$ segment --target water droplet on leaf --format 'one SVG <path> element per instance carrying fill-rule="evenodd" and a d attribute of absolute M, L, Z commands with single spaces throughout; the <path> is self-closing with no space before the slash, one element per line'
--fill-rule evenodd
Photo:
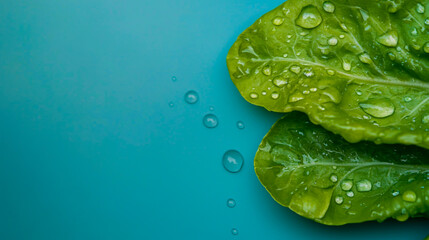
<path fill-rule="evenodd" d="M 417 12 L 421 14 L 423 14 L 425 12 L 425 8 L 421 3 L 417 3 L 416 9 L 416 13 Z"/>
<path fill-rule="evenodd" d="M 341 189 L 345 191 L 349 191 L 351 188 L 352 190 L 353 184 L 352 180 L 344 180 L 341 184 Z"/>
<path fill-rule="evenodd" d="M 328 44 L 332 46 L 333 46 L 337 45 L 338 41 L 337 38 L 333 37 L 332 37 L 328 40 Z"/>
<path fill-rule="evenodd" d="M 295 66 L 291 66 L 290 70 L 296 74 L 299 74 L 301 70 L 301 67 L 294 65 Z"/>
<path fill-rule="evenodd" d="M 396 47 L 398 43 L 398 34 L 397 32 L 392 30 L 393 31 L 389 31 L 382 35 L 377 38 L 377 41 L 383 45 L 389 47 Z"/>
<path fill-rule="evenodd" d="M 308 29 L 311 29 L 316 27 L 320 25 L 323 19 L 316 7 L 312 5 L 308 5 L 302 9 L 298 17 L 295 22 L 298 26 Z"/>
<path fill-rule="evenodd" d="M 359 55 L 359 60 L 364 63 L 369 64 L 372 62 L 371 58 L 368 53 L 363 53 Z"/>
<path fill-rule="evenodd" d="M 279 93 L 277 92 L 273 92 L 271 95 L 272 99 L 274 99 L 275 100 L 279 98 Z"/>
<path fill-rule="evenodd" d="M 285 81 L 287 80 L 281 77 L 276 77 L 275 79 L 274 77 L 273 84 L 276 86 L 280 88 L 287 84 L 289 82 Z"/>
<path fill-rule="evenodd" d="M 265 66 L 263 69 L 263 74 L 267 76 L 270 76 L 271 74 L 271 67 L 269 66 Z"/>
<path fill-rule="evenodd" d="M 258 94 L 253 92 L 252 94 L 251 92 L 249 96 L 251 97 L 249 98 L 256 99 L 260 96 Z"/>
<path fill-rule="evenodd" d="M 381 99 L 370 99 L 364 102 L 359 103 L 359 105 L 363 111 L 372 116 L 378 118 L 384 118 L 390 116 L 394 113 L 395 109 L 395 107 L 389 99 L 383 98 Z"/>
<path fill-rule="evenodd" d="M 282 24 L 283 24 L 284 20 L 284 18 L 278 17 L 277 17 L 273 19 L 273 24 L 277 26 L 278 26 Z"/>
<path fill-rule="evenodd" d="M 330 180 L 335 183 L 336 182 L 338 181 L 338 177 L 334 174 L 333 173 L 330 177 Z"/>
<path fill-rule="evenodd" d="M 372 187 L 372 183 L 368 180 L 364 179 L 365 180 L 362 180 L 356 183 L 356 187 L 357 191 L 362 192 L 366 192 L 371 191 Z"/>
<path fill-rule="evenodd" d="M 415 202 L 417 197 L 415 192 L 411 191 L 412 190 L 408 190 L 404 192 L 402 196 L 402 199 L 407 202 Z"/>
<path fill-rule="evenodd" d="M 324 11 L 325 11 L 329 13 L 333 13 L 335 10 L 335 6 L 332 2 L 328 1 L 326 1 L 323 3 L 323 7 Z"/>
<path fill-rule="evenodd" d="M 335 197 L 335 202 L 340 205 L 342 204 L 344 200 L 343 197 L 339 196 Z"/>

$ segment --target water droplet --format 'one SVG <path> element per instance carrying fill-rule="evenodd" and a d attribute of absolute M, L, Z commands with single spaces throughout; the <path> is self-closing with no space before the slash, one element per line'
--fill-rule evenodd
<path fill-rule="evenodd" d="M 205 127 L 209 128 L 213 128 L 217 127 L 218 123 L 218 121 L 217 117 L 213 114 L 208 114 L 203 117 L 203 123 Z"/>
<path fill-rule="evenodd" d="M 371 191 L 372 187 L 372 183 L 369 180 L 365 179 L 363 180 L 362 180 L 356 183 L 356 187 L 357 191 L 362 192 L 366 192 Z"/>
<path fill-rule="evenodd" d="M 275 100 L 279 98 L 279 93 L 277 92 L 273 92 L 271 95 L 272 99 L 274 99 Z"/>
<path fill-rule="evenodd" d="M 407 220 L 408 220 L 409 216 L 406 212 L 405 214 L 404 214 L 397 216 L 396 217 L 397 220 L 401 222 L 403 222 Z"/>
<path fill-rule="evenodd" d="M 345 35 L 339 35 L 340 40 L 341 39 L 345 38 Z"/>
<path fill-rule="evenodd" d="M 230 208 L 234 208 L 236 205 L 236 201 L 233 199 L 231 198 L 227 200 L 227 206 Z"/>
<path fill-rule="evenodd" d="M 332 46 L 334 46 L 338 44 L 338 39 L 334 37 L 332 37 L 328 40 L 328 44 Z"/>
<path fill-rule="evenodd" d="M 405 100 L 403 101 L 408 102 L 412 101 L 412 98 L 408 96 L 403 99 Z"/>
<path fill-rule="evenodd" d="M 310 29 L 314 28 L 320 25 L 323 19 L 322 18 L 319 12 L 316 7 L 312 5 L 308 5 L 301 10 L 301 12 L 295 22 L 296 24 L 297 25 L 303 28 Z"/>
<path fill-rule="evenodd" d="M 261 93 L 264 97 L 267 93 L 266 91 L 262 91 Z"/>
<path fill-rule="evenodd" d="M 417 3 L 416 9 L 416 13 L 417 12 L 421 14 L 423 14 L 425 12 L 425 8 L 421 3 Z"/>
<path fill-rule="evenodd" d="M 384 118 L 390 116 L 394 113 L 395 109 L 395 107 L 391 102 L 391 101 L 385 98 L 381 98 L 383 99 L 370 99 L 364 102 L 359 103 L 359 105 L 363 111 L 372 116 L 378 118 Z"/>
<path fill-rule="evenodd" d="M 263 69 L 263 74 L 267 76 L 270 76 L 271 74 L 271 67 L 269 66 L 265 66 Z"/>
<path fill-rule="evenodd" d="M 413 28 L 413 31 L 412 29 L 411 33 L 413 36 L 417 36 L 418 34 L 417 28 Z"/>
<path fill-rule="evenodd" d="M 361 94 L 363 93 L 359 90 L 356 90 L 356 94 L 359 96 L 363 95 Z"/>
<path fill-rule="evenodd" d="M 338 181 L 338 177 L 334 174 L 333 173 L 330 177 L 330 180 L 335 183 L 336 182 Z"/>
<path fill-rule="evenodd" d="M 301 70 L 301 67 L 294 65 L 295 66 L 291 66 L 290 70 L 296 74 L 299 74 Z"/>
<path fill-rule="evenodd" d="M 313 92 L 317 92 L 318 89 L 316 88 L 310 88 L 310 91 Z"/>
<path fill-rule="evenodd" d="M 393 190 L 392 192 L 392 196 L 396 197 L 397 196 L 401 193 L 397 190 Z"/>
<path fill-rule="evenodd" d="M 210 111 L 214 111 L 214 107 L 212 106 L 210 106 L 209 109 Z"/>
<path fill-rule="evenodd" d="M 424 45 L 423 49 L 425 53 L 429 53 L 429 42 L 426 42 Z"/>
<path fill-rule="evenodd" d="M 288 83 L 287 80 L 281 77 L 276 77 L 275 79 L 274 77 L 273 84 L 276 86 L 280 88 L 287 84 Z"/>
<path fill-rule="evenodd" d="M 193 90 L 191 90 L 187 92 L 184 97 L 186 103 L 187 102 L 189 104 L 193 104 L 197 102 L 199 98 L 199 96 L 197 92 Z"/>
<path fill-rule="evenodd" d="M 314 74 L 314 72 L 310 70 L 305 70 L 304 73 L 305 76 L 308 77 L 312 77 Z"/>
<path fill-rule="evenodd" d="M 341 184 L 341 189 L 345 191 L 349 191 L 351 188 L 352 190 L 353 184 L 352 180 L 344 180 Z"/>
<path fill-rule="evenodd" d="M 389 47 L 396 47 L 398 43 L 398 33 L 395 31 L 391 30 L 382 35 L 377 38 L 377 41 L 383 45 Z"/>
<path fill-rule="evenodd" d="M 237 124 L 236 123 L 238 129 L 244 129 L 245 127 L 244 123 L 242 121 L 238 121 Z"/>
<path fill-rule="evenodd" d="M 256 99 L 260 96 L 256 93 L 252 92 L 252 94 L 251 92 L 249 96 L 251 97 L 249 98 Z"/>
<path fill-rule="evenodd" d="M 335 10 L 335 6 L 332 2 L 328 1 L 326 1 L 323 3 L 323 7 L 324 11 L 325 11 L 329 13 L 333 13 Z"/>
<path fill-rule="evenodd" d="M 297 92 L 298 93 L 295 93 L 289 96 L 289 97 L 288 101 L 292 103 L 297 102 L 304 99 L 304 97 L 301 93 Z"/>
<path fill-rule="evenodd" d="M 429 25 L 429 18 L 426 18 L 424 22 L 426 24 L 424 25 Z"/>
<path fill-rule="evenodd" d="M 174 82 L 177 81 L 177 77 L 174 76 L 170 79 Z"/>
<path fill-rule="evenodd" d="M 327 70 L 328 75 L 332 75 L 331 76 L 335 75 L 335 71 L 330 69 Z"/>
<path fill-rule="evenodd" d="M 348 191 L 346 194 L 347 196 L 351 198 L 352 197 L 354 197 L 354 192 L 352 191 Z"/>
<path fill-rule="evenodd" d="M 274 25 L 279 26 L 282 24 L 283 24 L 284 20 L 284 18 L 278 17 L 277 17 L 273 19 L 273 23 Z"/>
<path fill-rule="evenodd" d="M 428 124 L 429 122 L 429 115 L 427 115 L 422 118 L 422 123 L 424 124 Z"/>
<path fill-rule="evenodd" d="M 412 190 L 408 190 L 404 192 L 402 196 L 402 199 L 407 202 L 415 202 L 417 197 L 415 192 L 411 191 Z"/>
<path fill-rule="evenodd" d="M 232 234 L 234 235 L 238 235 L 238 230 L 235 228 L 234 227 L 231 231 Z"/>
<path fill-rule="evenodd" d="M 351 63 L 347 62 L 348 61 L 343 61 L 343 69 L 346 71 L 350 71 L 351 69 Z"/>
<path fill-rule="evenodd" d="M 360 12 L 363 20 L 366 21 L 368 20 L 369 16 L 368 12 L 364 11 L 366 10 L 360 9 L 359 10 Z"/>
<path fill-rule="evenodd" d="M 169 107 L 172 108 L 174 107 L 174 103 L 170 101 L 169 103 Z"/>
<path fill-rule="evenodd" d="M 341 23 L 340 26 L 343 30 L 347 32 L 348 30 L 347 26 L 343 23 Z"/>
<path fill-rule="evenodd" d="M 372 62 L 371 58 L 368 53 L 363 53 L 359 55 L 359 60 L 364 63 L 369 64 Z"/>
<path fill-rule="evenodd" d="M 335 202 L 340 205 L 342 204 L 344 200 L 343 197 L 339 196 L 335 197 Z"/>
<path fill-rule="evenodd" d="M 239 152 L 235 150 L 229 150 L 224 153 L 222 162 L 225 169 L 230 172 L 232 173 L 236 173 L 240 171 L 243 165 L 244 161 L 244 159 L 240 152 Z"/>

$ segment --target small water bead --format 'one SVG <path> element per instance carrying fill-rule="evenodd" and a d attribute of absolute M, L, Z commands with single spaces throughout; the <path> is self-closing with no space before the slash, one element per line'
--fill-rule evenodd
<path fill-rule="evenodd" d="M 262 91 L 261 93 L 264 97 L 267 93 L 266 91 Z"/>
<path fill-rule="evenodd" d="M 426 42 L 424 45 L 423 49 L 425 53 L 429 53 L 429 42 Z"/>
<path fill-rule="evenodd" d="M 335 10 L 335 6 L 332 2 L 328 1 L 326 1 L 323 3 L 323 7 L 324 11 L 325 11 L 329 13 L 333 13 Z"/>
<path fill-rule="evenodd" d="M 244 129 L 245 127 L 244 123 L 242 121 L 238 121 L 237 124 L 236 123 L 238 129 Z"/>
<path fill-rule="evenodd" d="M 354 197 L 354 192 L 352 191 L 348 191 L 346 194 L 347 196 L 351 198 Z"/>
<path fill-rule="evenodd" d="M 271 67 L 270 66 L 266 66 L 262 69 L 264 70 L 262 71 L 264 75 L 269 76 L 271 75 Z"/>
<path fill-rule="evenodd" d="M 347 26 L 343 23 L 341 23 L 340 26 L 343 30 L 347 32 L 348 30 Z"/>
<path fill-rule="evenodd" d="M 404 192 L 402 196 L 402 199 L 407 202 L 415 202 L 417 198 L 416 193 L 410 190 L 408 190 Z"/>
<path fill-rule="evenodd" d="M 372 183 L 369 180 L 365 179 L 363 180 L 362 180 L 356 183 L 356 187 L 357 191 L 362 192 L 366 192 L 371 191 L 372 187 Z"/>
<path fill-rule="evenodd" d="M 332 37 L 328 40 L 328 44 L 332 46 L 334 46 L 338 44 L 338 39 L 334 37 Z"/>
<path fill-rule="evenodd" d="M 306 95 L 310 94 L 310 91 L 309 90 L 305 90 L 304 89 L 303 94 Z"/>
<path fill-rule="evenodd" d="M 296 74 L 299 74 L 301 71 L 301 67 L 294 65 L 295 66 L 291 66 L 290 70 Z"/>
<path fill-rule="evenodd" d="M 330 69 L 327 70 L 328 75 L 332 75 L 331 76 L 335 75 L 335 71 Z"/>
<path fill-rule="evenodd" d="M 203 117 L 203 123 L 205 127 L 209 128 L 213 128 L 217 127 L 218 123 L 218 121 L 217 117 L 213 114 L 208 114 Z"/>
<path fill-rule="evenodd" d="M 297 25 L 303 28 L 310 29 L 314 28 L 320 25 L 323 19 L 320 13 L 316 7 L 312 5 L 308 5 L 302 9 L 298 17 L 295 21 L 296 25 Z"/>
<path fill-rule="evenodd" d="M 392 61 L 396 60 L 396 55 L 394 53 L 390 52 L 387 54 L 391 61 L 392 59 Z"/>
<path fill-rule="evenodd" d="M 236 205 L 236 201 L 233 199 L 231 198 L 227 200 L 227 206 L 230 208 L 234 208 Z"/>
<path fill-rule="evenodd" d="M 310 70 L 306 70 L 305 72 L 304 70 L 304 75 L 307 77 L 312 77 L 314 74 L 314 72 Z"/>
<path fill-rule="evenodd" d="M 427 115 L 422 118 L 422 123 L 424 124 L 428 124 L 429 122 L 429 115 Z"/>
<path fill-rule="evenodd" d="M 238 230 L 235 228 L 234 227 L 231 231 L 232 234 L 234 235 L 238 235 Z"/>
<path fill-rule="evenodd" d="M 351 69 L 351 63 L 344 61 L 343 64 L 343 69 L 346 71 L 350 71 Z"/>
<path fill-rule="evenodd" d="M 343 197 L 339 196 L 338 196 L 336 197 L 335 198 L 335 202 L 339 205 L 341 205 L 342 204 L 344 200 Z"/>
<path fill-rule="evenodd" d="M 348 191 L 352 189 L 353 185 L 353 184 L 352 180 L 344 180 L 341 184 L 341 189 L 345 191 Z"/>
<path fill-rule="evenodd" d="M 169 107 L 172 108 L 174 107 L 174 103 L 170 101 L 169 103 Z"/>
<path fill-rule="evenodd" d="M 426 24 L 424 25 L 429 25 L 429 18 L 426 18 L 424 22 Z"/>
<path fill-rule="evenodd" d="M 229 150 L 224 153 L 222 161 L 224 168 L 228 171 L 232 173 L 236 173 L 240 171 L 243 165 L 244 161 L 244 159 L 240 152 L 239 152 L 235 150 Z"/>
<path fill-rule="evenodd" d="M 377 38 L 377 41 L 381 44 L 388 47 L 396 47 L 398 43 L 398 33 L 395 31 L 391 30 L 382 35 Z"/>
<path fill-rule="evenodd" d="M 191 90 L 187 92 L 184 97 L 186 103 L 187 102 L 189 104 L 196 104 L 194 103 L 198 102 L 199 96 L 197 92 L 193 90 Z"/>
<path fill-rule="evenodd" d="M 392 115 L 395 111 L 395 107 L 389 99 L 383 98 L 381 99 L 370 99 L 364 102 L 359 103 L 359 105 L 364 112 L 374 117 L 379 118 L 384 118 Z"/>
<path fill-rule="evenodd" d="M 334 174 L 333 173 L 330 177 L 330 180 L 335 183 L 336 182 L 338 181 L 338 177 Z"/>
<path fill-rule="evenodd" d="M 260 96 L 256 93 L 252 92 L 252 94 L 251 92 L 249 96 L 251 97 L 249 98 L 256 99 Z"/>
<path fill-rule="evenodd" d="M 364 63 L 369 64 L 372 62 L 371 58 L 368 53 L 363 53 L 359 55 L 359 60 Z"/>
<path fill-rule="evenodd" d="M 174 76 L 170 79 L 174 82 L 177 81 L 177 77 Z"/>
<path fill-rule="evenodd" d="M 359 10 L 360 12 L 363 20 L 366 21 L 368 20 L 369 16 L 368 12 L 364 11 L 366 10 L 360 9 Z"/>
<path fill-rule="evenodd" d="M 310 88 L 310 91 L 313 92 L 317 92 L 318 89 L 316 88 Z"/>
<path fill-rule="evenodd" d="M 412 98 L 408 96 L 403 99 L 405 100 L 403 101 L 408 102 L 412 101 Z"/>
<path fill-rule="evenodd" d="M 418 34 L 417 28 L 413 28 L 413 31 L 412 29 L 411 33 L 413 36 L 417 36 Z"/>
<path fill-rule="evenodd" d="M 214 111 L 214 107 L 212 106 L 210 106 L 209 109 L 210 111 Z"/>
<path fill-rule="evenodd" d="M 287 84 L 288 83 L 287 80 L 281 77 L 276 77 L 275 79 L 274 77 L 273 84 L 276 86 L 280 88 Z"/>
<path fill-rule="evenodd" d="M 341 39 L 345 38 L 345 35 L 339 35 L 340 40 Z"/>
<path fill-rule="evenodd" d="M 417 12 L 421 14 L 423 14 L 425 12 L 425 8 L 421 3 L 417 3 L 416 9 L 416 13 Z"/>
<path fill-rule="evenodd" d="M 272 99 L 274 99 L 275 100 L 279 98 L 279 93 L 277 92 L 273 92 L 271 95 Z"/>
<path fill-rule="evenodd" d="M 356 90 L 356 94 L 359 96 L 363 95 L 361 94 L 363 93 L 359 90 Z"/>
<path fill-rule="evenodd" d="M 397 190 L 393 190 L 392 192 L 392 196 L 396 197 L 397 196 L 401 193 Z"/>
<path fill-rule="evenodd" d="M 283 24 L 284 20 L 285 19 L 281 17 L 277 17 L 273 19 L 273 24 L 277 26 L 279 26 Z"/>

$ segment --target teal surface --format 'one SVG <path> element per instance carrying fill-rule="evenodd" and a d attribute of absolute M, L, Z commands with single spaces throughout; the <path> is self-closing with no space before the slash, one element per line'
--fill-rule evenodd
<path fill-rule="evenodd" d="M 2 0 L 0 4 L 0 239 L 272 239 L 423 239 L 429 232 L 429 220 L 415 219 L 404 222 L 367 223 L 337 227 L 327 227 L 302 218 L 274 202 L 258 181 L 253 170 L 253 158 L 259 143 L 271 126 L 281 115 L 267 112 L 244 101 L 230 80 L 225 61 L 227 51 L 241 32 L 263 14 L 283 1 L 229 0 L 150 1 L 126 0 L 69 0 Z M 245 160 L 243 168 L 239 173 L 228 173 L 222 166 L 222 155 L 229 149 L 240 150 Z M 219 126 L 211 130 L 203 126 L 202 118 L 206 113 L 214 113 L 219 119 Z M 189 90 L 197 90 L 200 100 L 192 105 L 184 103 L 184 94 Z M 226 202 L 230 197 L 236 200 L 236 208 L 228 208 Z M 235 127 L 238 120 L 244 121 L 245 129 Z M 237 228 L 238 235 L 232 235 L 231 228 Z"/>

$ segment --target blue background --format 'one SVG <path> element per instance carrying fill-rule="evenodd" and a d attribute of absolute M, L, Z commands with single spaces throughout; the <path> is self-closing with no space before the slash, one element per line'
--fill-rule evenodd
<path fill-rule="evenodd" d="M 275 203 L 259 183 L 253 171 L 252 160 L 261 139 L 280 115 L 268 112 L 245 102 L 230 81 L 225 61 L 227 51 L 241 32 L 263 14 L 280 4 L 282 0 L 263 1 L 259 0 L 191 0 L 185 1 L 89 0 L 2 0 L 0 4 L 0 239 L 365 239 L 423 239 L 428 231 L 428 220 L 414 219 L 401 224 L 392 220 L 382 224 L 368 223 L 334 227 L 323 226 L 301 217 Z M 229 149 L 237 149 L 243 154 L 245 161 L 242 171 L 236 174 L 226 172 L 221 165 L 222 154 Z M 219 119 L 219 126 L 212 130 L 202 126 L 202 117 L 209 112 L 210 105 Z M 192 89 L 199 93 L 200 101 L 192 106 L 183 101 L 184 93 Z M 233 197 L 237 202 L 236 208 L 227 208 L 226 200 Z M 238 119 L 245 123 L 245 130 L 236 129 Z M 236 237 L 230 233 L 234 226 L 240 232 Z M 171 100 L 175 107 L 168 107 Z"/>

